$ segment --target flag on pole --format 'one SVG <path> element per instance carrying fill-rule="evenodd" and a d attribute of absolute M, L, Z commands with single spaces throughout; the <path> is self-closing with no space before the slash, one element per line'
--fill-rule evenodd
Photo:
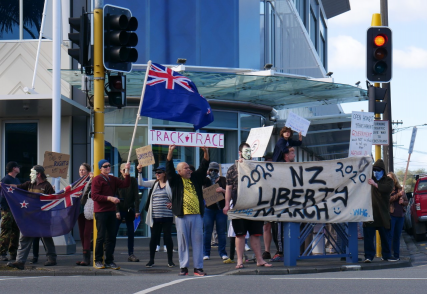
<path fill-rule="evenodd" d="M 141 108 L 140 115 L 159 119 L 163 119 L 172 121 L 185 122 L 193 124 L 196 130 L 201 128 L 211 123 L 214 119 L 213 113 L 209 104 L 205 98 L 199 94 L 196 86 L 190 79 L 162 65 L 153 63 L 148 72 L 148 79 L 146 85 L 145 94 L 143 98 L 143 103 Z"/>
<path fill-rule="evenodd" d="M 77 220 L 80 210 L 80 202 L 83 190 L 89 179 L 89 175 L 81 178 L 58 193 L 54 194 L 48 194 L 34 193 L 23 190 L 4 184 L 1 185 L 1 193 L 6 199 L 16 222 L 23 236 L 28 237 L 52 237 L 64 235 L 70 232 Z"/>

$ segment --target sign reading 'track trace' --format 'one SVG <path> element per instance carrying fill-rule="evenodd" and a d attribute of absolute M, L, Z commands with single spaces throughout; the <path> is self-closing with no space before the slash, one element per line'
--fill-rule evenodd
<path fill-rule="evenodd" d="M 150 130 L 149 130 L 148 143 L 152 145 L 171 145 L 182 146 L 201 147 L 220 148 L 224 148 L 224 134 L 210 133 L 183 132 L 177 131 Z"/>

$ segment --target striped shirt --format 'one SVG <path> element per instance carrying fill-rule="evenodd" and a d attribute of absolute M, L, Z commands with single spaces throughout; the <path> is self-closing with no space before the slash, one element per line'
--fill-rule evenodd
<path fill-rule="evenodd" d="M 158 187 L 152 192 L 152 209 L 153 219 L 166 218 L 171 218 L 173 217 L 172 210 L 167 208 L 167 203 L 171 202 L 170 201 L 166 192 L 165 186 L 164 188 L 160 188 L 160 186 L 156 186 Z"/>

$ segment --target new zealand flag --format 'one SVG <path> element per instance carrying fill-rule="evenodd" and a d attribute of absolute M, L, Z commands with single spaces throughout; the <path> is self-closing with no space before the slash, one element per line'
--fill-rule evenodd
<path fill-rule="evenodd" d="M 84 187 L 88 182 L 89 176 L 81 178 L 58 193 L 47 195 L 49 194 L 34 193 L 23 190 L 4 184 L 1 185 L 1 193 L 6 199 L 16 222 L 23 236 L 30 237 L 52 237 L 64 235 L 70 232 L 77 220 L 80 210 L 80 201 Z"/>
<path fill-rule="evenodd" d="M 150 68 L 144 97 L 140 115 L 154 118 L 180 122 L 185 122 L 193 124 L 196 130 L 201 128 L 213 122 L 214 118 L 209 104 L 205 98 L 199 94 L 196 85 L 188 78 L 162 65 L 153 63 Z"/>

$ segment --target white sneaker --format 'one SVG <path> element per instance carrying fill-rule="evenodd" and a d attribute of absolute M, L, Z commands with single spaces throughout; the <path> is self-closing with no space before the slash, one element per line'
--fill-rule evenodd
<path fill-rule="evenodd" d="M 164 246 L 164 250 L 162 251 L 167 252 L 167 249 L 165 245 Z"/>
<path fill-rule="evenodd" d="M 173 252 L 179 252 L 177 250 L 173 249 Z"/>
<path fill-rule="evenodd" d="M 245 246 L 245 251 L 250 251 L 251 249 L 246 243 Z"/>
<path fill-rule="evenodd" d="M 226 255 L 222 256 L 223 261 L 224 260 L 227 260 L 229 257 Z"/>
<path fill-rule="evenodd" d="M 203 260 L 210 260 L 210 257 L 209 256 L 205 256 L 204 255 Z"/>
<path fill-rule="evenodd" d="M 160 248 L 159 244 L 158 246 L 157 244 L 156 251 L 157 252 L 159 252 Z"/>

